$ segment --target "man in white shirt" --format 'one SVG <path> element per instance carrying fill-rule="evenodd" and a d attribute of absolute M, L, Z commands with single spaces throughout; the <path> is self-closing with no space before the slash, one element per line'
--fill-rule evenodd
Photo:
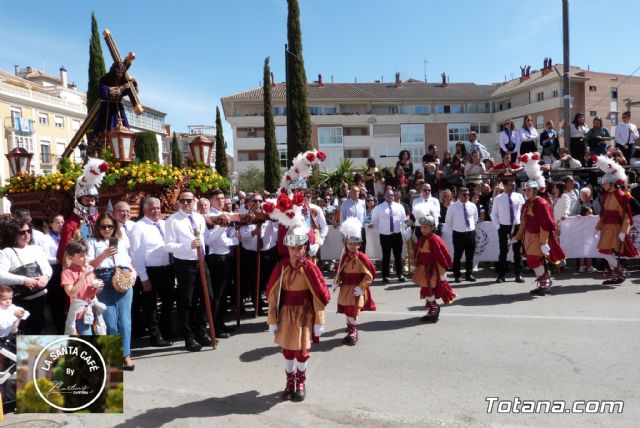
<path fill-rule="evenodd" d="M 499 243 L 499 259 L 495 266 L 497 276 L 496 283 L 506 282 L 505 276 L 507 268 L 507 256 L 509 249 L 508 241 L 516 234 L 519 228 L 522 208 L 525 203 L 525 199 L 520 193 L 514 192 L 514 179 L 511 177 L 506 177 L 501 180 L 504 187 L 504 192 L 494 198 L 491 213 L 491 220 L 498 231 Z M 521 277 L 522 260 L 521 255 L 521 241 L 517 241 L 513 243 L 513 256 L 514 262 L 515 282 L 520 283 L 525 282 Z"/>
<path fill-rule="evenodd" d="M 560 158 L 554 161 L 551 165 L 551 170 L 574 169 L 580 168 L 582 166 L 580 161 L 575 159 L 570 155 L 569 151 L 565 148 L 560 148 L 559 151 Z"/>
<path fill-rule="evenodd" d="M 382 250 L 382 260 L 381 265 L 383 280 L 384 284 L 389 283 L 389 266 L 391 251 L 393 251 L 394 257 L 395 271 L 400 282 L 407 281 L 403 274 L 402 257 L 403 240 L 402 233 L 402 227 L 406 219 L 406 212 L 404 208 L 401 204 L 394 202 L 394 192 L 392 188 L 385 189 L 384 202 L 376 206 L 372 213 L 370 228 L 377 227 L 380 237 L 380 242 Z"/>
<path fill-rule="evenodd" d="M 131 214 L 131 208 L 129 204 L 125 201 L 119 201 L 114 207 L 113 215 L 119 223 L 120 229 L 124 231 L 128 239 L 136 223 L 130 220 Z"/>
<path fill-rule="evenodd" d="M 178 197 L 179 210 L 170 217 L 165 224 L 165 243 L 167 250 L 174 255 L 174 270 L 178 285 L 178 320 L 185 342 L 185 349 L 192 352 L 200 351 L 201 347 L 211 345 L 211 339 L 205 331 L 205 319 L 204 304 L 198 260 L 198 251 L 204 252 L 204 234 L 207 229 L 204 218 L 194 211 L 196 199 L 192 191 L 183 188 Z M 212 295 L 209 270 L 205 262 L 205 280 Z"/>
<path fill-rule="evenodd" d="M 432 192 L 431 185 L 426 183 L 421 186 L 421 192 L 420 196 L 414 199 L 411 206 L 414 206 L 418 203 L 426 202 L 430 209 L 431 214 L 436 220 L 435 229 L 438 225 L 438 219 L 440 215 L 440 204 L 438 199 L 432 196 Z"/>
<path fill-rule="evenodd" d="M 131 231 L 130 237 L 132 260 L 132 264 L 140 279 L 142 288 L 141 300 L 142 312 L 150 334 L 150 345 L 156 347 L 164 347 L 169 346 L 173 343 L 169 340 L 174 337 L 171 314 L 175 298 L 175 278 L 173 268 L 170 262 L 170 254 L 165 247 L 165 222 L 161 217 L 161 205 L 160 200 L 154 197 L 149 197 L 144 200 L 143 209 L 144 217 L 135 224 Z M 160 316 L 157 315 L 158 297 L 161 303 Z"/>
<path fill-rule="evenodd" d="M 228 338 L 231 328 L 225 327 L 224 318 L 227 311 L 226 298 L 230 277 L 235 270 L 231 262 L 231 247 L 238 244 L 235 229 L 229 225 L 229 215 L 222 211 L 225 199 L 224 191 L 215 189 L 210 195 L 206 205 L 211 207 L 207 216 L 216 219 L 221 223 L 209 228 L 205 235 L 205 242 L 209 251 L 206 258 L 211 274 L 211 280 L 213 292 L 213 309 L 216 337 Z"/>
<path fill-rule="evenodd" d="M 569 208 L 569 216 L 579 216 L 581 207 L 580 200 L 580 196 L 579 191 L 576 187 L 575 179 L 572 175 L 568 175 L 563 178 L 565 185 L 565 192 L 568 194 L 571 201 Z"/>
<path fill-rule="evenodd" d="M 465 263 L 466 271 L 465 280 L 472 282 L 477 281 L 472 275 L 474 253 L 475 255 L 476 239 L 475 227 L 478 221 L 478 213 L 476 205 L 469 201 L 469 189 L 461 186 L 458 190 L 458 200 L 449 207 L 446 215 L 445 222 L 453 231 L 454 258 L 453 265 L 453 270 L 455 282 L 459 284 L 461 274 L 460 267 L 462 255 L 465 254 Z"/>
<path fill-rule="evenodd" d="M 616 147 L 620 149 L 628 163 L 632 154 L 635 143 L 640 137 L 638 130 L 635 124 L 630 122 L 631 115 L 631 111 L 625 111 L 622 115 L 622 121 L 624 122 L 617 125 L 615 131 L 615 141 Z"/>

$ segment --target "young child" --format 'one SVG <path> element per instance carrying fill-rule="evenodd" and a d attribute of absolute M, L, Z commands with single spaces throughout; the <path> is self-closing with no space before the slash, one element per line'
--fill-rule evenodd
<path fill-rule="evenodd" d="M 20 321 L 28 318 L 29 312 L 22 308 L 17 306 L 12 303 L 13 295 L 13 290 L 10 286 L 4 285 L 0 285 L 0 338 L 4 338 L 12 334 L 16 334 L 17 332 Z"/>
<path fill-rule="evenodd" d="M 362 240 L 362 225 L 356 217 L 350 217 L 341 224 L 340 231 L 344 237 L 346 250 L 339 263 L 339 270 L 336 274 L 336 280 L 333 290 L 340 284 L 337 313 L 346 314 L 347 334 L 343 341 L 348 345 L 353 346 L 358 342 L 358 326 L 357 319 L 361 310 L 368 311 L 376 311 L 376 306 L 371 295 L 370 286 L 376 275 L 375 268 L 367 255 L 359 250 Z"/>
<path fill-rule="evenodd" d="M 70 305 L 65 326 L 65 334 L 93 335 L 92 327 L 95 327 L 96 335 L 106 335 L 106 325 L 101 314 L 106 310 L 106 306 L 98 301 L 96 297 L 97 292 L 103 287 L 102 281 L 96 278 L 92 268 L 87 262 L 87 255 L 88 249 L 84 241 L 71 241 L 66 247 L 66 258 L 70 265 L 61 272 L 61 284 L 70 299 Z"/>
<path fill-rule="evenodd" d="M 427 203 L 422 202 L 415 205 L 412 211 L 419 226 L 422 234 L 415 247 L 414 254 L 414 263 L 416 267 L 413 280 L 420 287 L 420 299 L 426 298 L 427 314 L 420 319 L 425 322 L 434 323 L 438 321 L 440 309 L 435 299 L 442 299 L 445 304 L 451 303 L 456 297 L 447 280 L 446 272 L 452 265 L 451 256 L 443 240 L 434 233 L 435 225 L 435 220 Z"/>

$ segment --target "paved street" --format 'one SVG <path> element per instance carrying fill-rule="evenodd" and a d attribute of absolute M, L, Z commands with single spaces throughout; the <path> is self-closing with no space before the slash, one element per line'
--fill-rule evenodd
<path fill-rule="evenodd" d="M 115 427 L 202 426 L 275 426 L 281 427 L 354 425 L 372 427 L 397 426 L 636 426 L 640 418 L 638 357 L 640 353 L 640 282 L 637 270 L 623 286 L 601 286 L 601 279 L 582 274 L 561 274 L 550 297 L 531 297 L 532 277 L 528 275 L 526 284 L 507 283 L 493 284 L 493 272 L 485 268 L 476 284 L 464 283 L 454 286 L 459 298 L 452 305 L 443 308 L 437 325 L 420 324 L 423 306 L 415 285 L 374 282 L 373 295 L 379 311 L 362 315 L 360 341 L 355 348 L 342 345 L 344 318 L 335 314 L 335 300 L 328 306 L 327 333 L 313 350 L 308 371 L 308 398 L 302 403 L 281 402 L 279 396 L 285 382 L 282 358 L 266 330 L 265 318 L 245 321 L 234 337 L 222 341 L 215 352 L 183 353 L 179 343 L 168 351 L 145 348 L 135 351 L 136 372 L 125 374 L 125 413 L 121 415 L 11 415 L 6 422 L 40 419 L 70 421 L 69 426 Z M 487 396 L 514 399 L 573 400 L 625 400 L 623 414 L 509 414 L 487 413 Z"/>

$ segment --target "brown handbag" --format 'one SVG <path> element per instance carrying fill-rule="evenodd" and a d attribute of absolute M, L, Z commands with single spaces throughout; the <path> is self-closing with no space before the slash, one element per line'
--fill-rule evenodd
<path fill-rule="evenodd" d="M 121 293 L 126 293 L 135 283 L 136 277 L 131 270 L 125 270 L 116 266 L 114 274 L 112 278 L 112 285 L 115 290 Z M 115 265 L 115 258 L 113 257 L 114 267 Z"/>

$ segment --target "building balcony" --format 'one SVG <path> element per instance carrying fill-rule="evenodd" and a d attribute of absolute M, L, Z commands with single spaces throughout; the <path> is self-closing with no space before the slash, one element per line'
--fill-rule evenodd
<path fill-rule="evenodd" d="M 20 117 L 10 116 L 12 117 L 5 117 L 4 124 L 5 129 L 10 132 L 14 132 L 23 135 L 32 135 L 34 132 L 34 123 L 32 120 Z"/>
<path fill-rule="evenodd" d="M 78 103 L 59 97 L 49 95 L 9 84 L 4 82 L 0 82 L 0 93 L 4 93 L 10 97 L 27 101 L 56 108 L 86 115 L 87 113 L 86 105 L 82 103 Z"/>

